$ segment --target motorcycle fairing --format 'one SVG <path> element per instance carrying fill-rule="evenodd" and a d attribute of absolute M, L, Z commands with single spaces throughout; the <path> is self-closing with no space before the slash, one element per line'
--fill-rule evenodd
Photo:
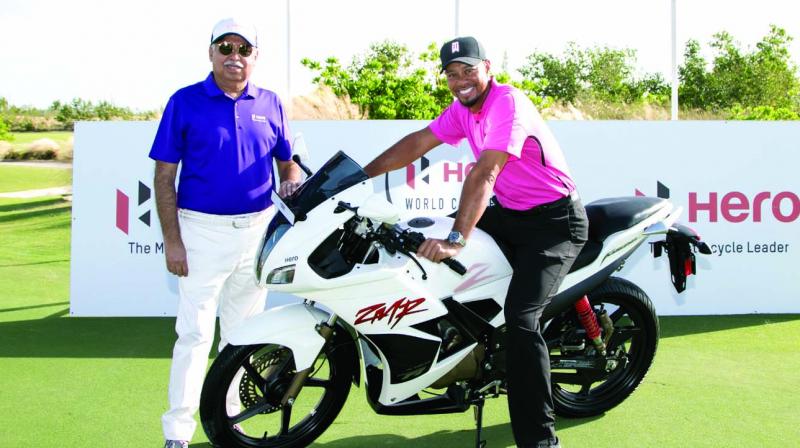
<path fill-rule="evenodd" d="M 421 390 L 428 387 L 452 369 L 476 347 L 476 343 L 471 344 L 444 360 L 435 360 L 427 371 L 403 382 L 393 383 L 392 367 L 381 349 L 374 344 L 373 338 L 397 338 L 397 335 L 374 335 L 366 338 L 370 342 L 361 344 L 362 353 L 365 353 L 364 360 L 364 377 L 367 383 L 367 392 L 377 396 L 377 402 L 385 406 L 395 404 L 415 395 Z M 441 343 L 441 338 L 432 338 L 437 340 Z"/>

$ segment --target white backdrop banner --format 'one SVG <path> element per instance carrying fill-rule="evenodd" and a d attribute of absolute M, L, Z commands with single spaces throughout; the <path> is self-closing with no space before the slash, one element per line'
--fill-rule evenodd
<path fill-rule="evenodd" d="M 698 276 L 689 277 L 687 290 L 679 296 L 671 286 L 666 258 L 654 259 L 643 246 L 618 274 L 637 283 L 648 293 L 661 315 L 678 315 L 800 312 L 800 289 L 793 278 L 800 263 L 799 201 L 797 168 L 800 164 L 800 124 L 788 122 L 699 122 L 559 121 L 550 123 L 564 150 L 585 204 L 604 197 L 639 195 L 667 197 L 685 210 L 681 221 L 696 229 L 715 252 L 709 256 L 698 255 Z M 177 300 L 177 280 L 165 270 L 162 239 L 153 196 L 153 163 L 147 156 L 158 124 L 154 122 L 77 123 L 73 170 L 73 211 L 71 273 L 71 314 L 82 316 L 148 316 L 175 315 Z M 376 191 L 383 191 L 406 217 L 449 214 L 456 209 L 462 184 L 474 161 L 465 142 L 460 148 L 443 145 L 407 167 L 373 180 Z M 340 149 L 364 165 L 406 133 L 427 126 L 425 121 L 296 121 L 290 125 L 295 134 L 302 133 L 309 151 L 309 166 L 314 170 Z M 290 296 L 272 293 L 267 301 L 271 306 L 294 299 Z"/>

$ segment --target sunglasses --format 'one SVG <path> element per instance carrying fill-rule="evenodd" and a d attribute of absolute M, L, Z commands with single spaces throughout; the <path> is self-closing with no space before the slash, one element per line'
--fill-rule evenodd
<path fill-rule="evenodd" d="M 232 54 L 235 48 L 239 55 L 243 57 L 248 57 L 252 54 L 254 46 L 245 43 L 245 44 L 238 45 L 227 41 L 224 41 L 217 44 L 218 51 L 225 56 Z"/>

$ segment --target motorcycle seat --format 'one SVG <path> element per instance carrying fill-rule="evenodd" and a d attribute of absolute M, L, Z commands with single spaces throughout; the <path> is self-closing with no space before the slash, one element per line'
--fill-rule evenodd
<path fill-rule="evenodd" d="M 666 205 L 667 201 L 661 198 L 643 197 L 619 197 L 597 200 L 585 206 L 589 223 L 589 238 L 571 267 L 570 273 L 592 263 L 599 254 L 603 246 L 603 240 L 612 234 L 635 225 L 652 215 Z"/>
<path fill-rule="evenodd" d="M 668 204 L 665 199 L 654 197 L 634 196 L 627 197 L 606 198 L 591 202 L 585 206 L 589 222 L 588 239 L 601 243 L 610 235 L 638 224 L 649 217 Z"/>

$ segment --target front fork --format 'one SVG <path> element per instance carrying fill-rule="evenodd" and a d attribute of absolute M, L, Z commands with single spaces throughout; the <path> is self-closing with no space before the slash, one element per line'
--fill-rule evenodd
<path fill-rule="evenodd" d="M 315 363 L 312 363 L 311 366 L 295 374 L 281 401 L 282 407 L 289 407 L 293 406 L 295 400 L 307 379 L 313 371 Z M 336 314 L 332 314 L 327 322 L 318 324 L 315 329 L 325 341 L 323 345 L 323 350 L 333 335 L 334 331 L 334 326 L 338 318 Z"/>
<path fill-rule="evenodd" d="M 596 314 L 589 301 L 587 296 L 585 295 L 575 303 L 574 306 L 580 322 L 590 340 L 601 357 L 606 355 L 606 348 L 614 329 L 613 324 L 605 309 L 601 309 L 600 313 Z M 606 337 L 601 337 L 601 325 Z M 598 316 L 600 321 L 598 325 Z"/>

